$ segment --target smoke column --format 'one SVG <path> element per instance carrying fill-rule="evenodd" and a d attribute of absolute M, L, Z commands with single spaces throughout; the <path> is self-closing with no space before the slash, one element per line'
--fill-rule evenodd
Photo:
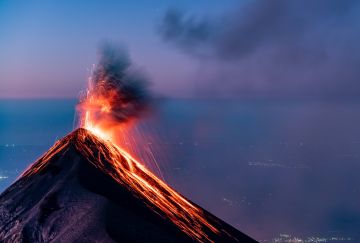
<path fill-rule="evenodd" d="M 161 177 L 163 176 L 154 156 L 153 149 L 149 144 L 150 135 L 139 126 L 140 124 L 134 124 L 138 119 L 148 111 L 153 102 L 148 89 L 149 83 L 145 76 L 134 67 L 129 58 L 128 54 L 125 49 L 121 46 L 106 43 L 101 46 L 97 65 L 95 65 L 86 90 L 81 96 L 77 109 L 77 114 L 79 118 L 79 127 L 86 128 L 105 140 L 110 140 L 115 144 L 124 149 L 143 161 L 148 167 L 153 169 Z"/>
<path fill-rule="evenodd" d="M 85 121 L 85 115 L 90 116 L 92 121 L 96 121 L 100 123 L 105 123 L 109 126 L 127 122 L 139 117 L 149 106 L 150 96 L 148 90 L 148 82 L 145 77 L 134 68 L 124 48 L 120 46 L 113 45 L 106 43 L 101 46 L 99 56 L 99 61 L 94 70 L 90 78 L 87 91 L 80 98 L 77 108 L 80 114 L 82 126 Z"/>

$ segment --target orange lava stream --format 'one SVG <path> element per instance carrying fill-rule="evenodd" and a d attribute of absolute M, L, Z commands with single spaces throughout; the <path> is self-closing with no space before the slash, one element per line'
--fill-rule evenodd
<path fill-rule="evenodd" d="M 23 177 L 27 177 L 36 174 L 45 168 L 49 160 L 50 160 L 54 157 L 53 156 L 61 152 L 64 148 L 68 146 L 69 142 L 69 141 L 64 142 L 64 140 L 60 140 L 56 142 L 50 150 L 49 150 L 40 158 L 33 164 L 29 165 L 31 166 L 25 170 L 19 177 L 19 178 Z"/>
<path fill-rule="evenodd" d="M 215 233 L 219 233 L 218 229 L 207 221 L 202 210 L 198 207 L 194 205 L 150 172 L 144 166 L 125 151 L 110 141 L 101 139 L 101 143 L 97 142 L 99 138 L 95 139 L 90 136 L 83 136 L 84 141 L 76 144 L 79 150 L 83 151 L 93 165 L 104 171 L 119 183 L 127 187 L 128 189 L 147 201 L 147 205 L 153 209 L 154 206 L 163 214 L 182 230 L 191 237 L 201 242 L 211 241 L 205 231 L 211 231 Z M 93 143 L 97 144 L 97 148 L 105 158 L 93 153 L 93 150 L 86 146 L 86 139 L 91 139 Z M 111 163 L 111 168 L 102 162 Z"/>
<path fill-rule="evenodd" d="M 207 233 L 212 232 L 217 234 L 220 231 L 206 219 L 202 210 L 187 200 L 148 170 L 141 162 L 136 159 L 125 150 L 125 144 L 121 144 L 125 140 L 118 139 L 125 135 L 128 136 L 128 140 L 133 138 L 130 134 L 126 132 L 127 128 L 132 121 L 121 122 L 115 121 L 112 115 L 112 99 L 121 100 L 118 93 L 113 93 L 111 89 L 104 93 L 103 90 L 94 89 L 90 80 L 88 90 L 85 98 L 77 108 L 82 118 L 80 126 L 86 129 L 101 139 L 103 143 L 98 145 L 101 150 L 106 157 L 105 160 L 93 154 L 83 143 L 79 143 L 79 150 L 86 151 L 87 156 L 91 158 L 89 161 L 96 161 L 95 165 L 108 173 L 114 180 L 123 185 L 136 194 L 147 201 L 147 205 L 153 208 L 155 206 L 161 214 L 169 219 L 184 232 L 191 237 L 201 242 L 211 241 Z M 101 161 L 108 161 L 113 165 L 109 170 Z M 121 104 L 125 107 L 132 104 Z M 101 145 L 106 143 L 106 147 Z"/>

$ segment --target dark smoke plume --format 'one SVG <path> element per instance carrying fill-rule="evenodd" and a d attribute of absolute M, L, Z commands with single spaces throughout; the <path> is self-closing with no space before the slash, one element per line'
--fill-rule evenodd
<path fill-rule="evenodd" d="M 324 96 L 333 97 L 357 97 L 360 93 L 360 46 L 360 2 L 355 0 L 306 0 L 302 1 L 292 0 L 251 0 L 239 2 L 238 6 L 220 16 L 204 17 L 191 15 L 177 10 L 169 10 L 164 16 L 158 30 L 163 40 L 201 61 L 200 66 L 200 77 L 194 77 L 203 93 L 207 89 L 209 94 L 223 92 L 227 94 L 238 95 L 277 97 L 311 96 L 316 97 Z M 215 85 L 221 81 L 221 86 Z"/>
<path fill-rule="evenodd" d="M 83 102 L 90 104 L 90 108 L 94 104 L 91 109 L 101 115 L 101 112 L 95 109 L 103 109 L 95 99 L 104 100 L 108 107 L 107 118 L 115 122 L 125 122 L 140 115 L 149 108 L 150 96 L 148 89 L 149 83 L 144 75 L 135 68 L 131 62 L 127 52 L 123 47 L 107 43 L 106 43 L 101 46 L 99 56 L 99 61 L 94 70 L 90 81 L 91 85 L 86 96 L 80 104 L 80 108 Z M 90 96 L 93 100 L 88 99 Z"/>

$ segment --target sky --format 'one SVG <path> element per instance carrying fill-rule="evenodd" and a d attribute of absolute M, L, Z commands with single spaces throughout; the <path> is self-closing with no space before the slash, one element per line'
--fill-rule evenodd
<path fill-rule="evenodd" d="M 153 92 L 157 95 L 171 97 L 203 97 L 207 98 L 230 97 L 242 98 L 329 99 L 350 99 L 359 97 L 360 57 L 359 47 L 360 39 L 360 4 L 356 1 L 327 0 L 313 1 L 276 0 L 271 2 L 262 0 L 245 1 L 226 0 L 222 1 L 198 0 L 169 1 L 164 0 L 142 1 L 78 1 L 40 1 L 0 0 L 0 98 L 50 98 L 77 97 L 80 90 L 84 88 L 92 67 L 97 61 L 97 51 L 100 44 L 105 41 L 121 44 L 127 48 L 133 64 L 151 80 Z"/>

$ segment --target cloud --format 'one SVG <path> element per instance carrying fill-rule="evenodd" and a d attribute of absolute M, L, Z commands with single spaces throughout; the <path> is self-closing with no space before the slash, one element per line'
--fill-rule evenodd
<path fill-rule="evenodd" d="M 289 97 L 351 97 L 360 95 L 360 47 L 360 5 L 359 1 L 324 0 L 314 1 L 276 0 L 272 1 L 260 0 L 244 1 L 235 9 L 216 17 L 204 17 L 190 16 L 177 10 L 169 10 L 164 16 L 159 28 L 159 32 L 163 40 L 201 61 L 198 81 L 199 93 L 219 95 Z"/>

